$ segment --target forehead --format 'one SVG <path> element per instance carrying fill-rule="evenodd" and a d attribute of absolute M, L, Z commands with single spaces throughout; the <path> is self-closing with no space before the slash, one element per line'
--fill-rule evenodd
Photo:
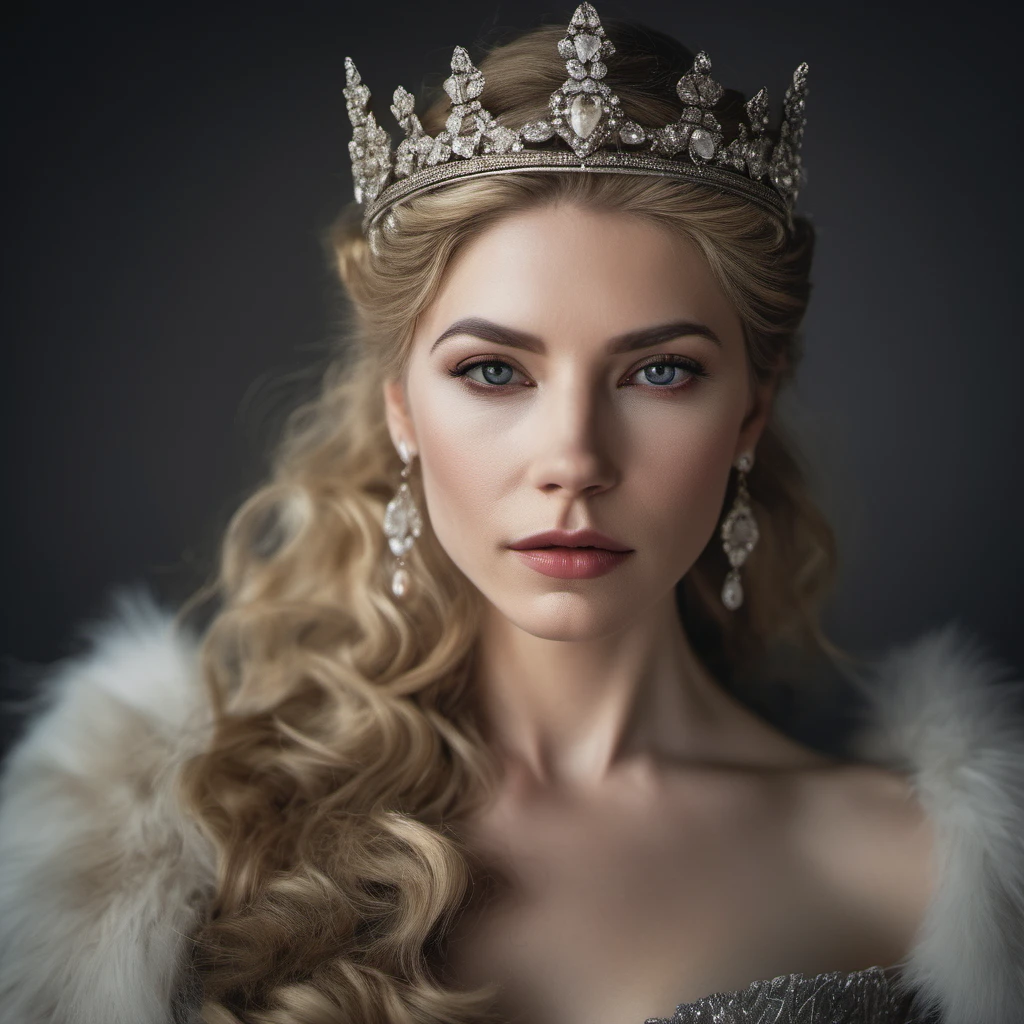
<path fill-rule="evenodd" d="M 694 243 L 680 232 L 637 215 L 589 209 L 568 203 L 513 213 L 488 228 L 467 245 L 449 267 L 435 300 L 419 319 L 417 334 L 434 335 L 460 316 L 480 316 L 552 339 L 601 339 L 660 322 L 683 318 L 709 324 L 720 337 L 741 337 L 741 323 Z"/>

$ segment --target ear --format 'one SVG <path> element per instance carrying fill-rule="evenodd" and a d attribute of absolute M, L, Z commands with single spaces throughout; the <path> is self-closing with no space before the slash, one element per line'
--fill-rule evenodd
<path fill-rule="evenodd" d="M 391 439 L 397 450 L 400 441 L 404 440 L 410 452 L 418 451 L 415 429 L 409 412 L 404 383 L 402 379 L 391 379 L 384 382 L 383 387 L 386 420 Z"/>
<path fill-rule="evenodd" d="M 734 462 L 743 453 L 754 453 L 763 431 L 771 415 L 777 386 L 777 378 L 774 374 L 769 380 L 755 382 L 752 388 L 752 399 L 741 426 L 734 455 Z"/>

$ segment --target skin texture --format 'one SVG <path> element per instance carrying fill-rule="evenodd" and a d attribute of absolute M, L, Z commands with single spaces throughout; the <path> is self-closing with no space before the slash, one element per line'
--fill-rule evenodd
<path fill-rule="evenodd" d="M 672 1012 L 675 1003 L 782 973 L 858 968 L 895 962 L 907 951 L 931 888 L 924 865 L 931 842 L 923 815 L 900 776 L 831 761 L 776 731 L 722 690 L 695 657 L 675 607 L 673 589 L 713 536 L 735 458 L 755 450 L 771 408 L 772 386 L 754 386 L 739 319 L 690 241 L 640 217 L 563 205 L 512 214 L 475 238 L 450 267 L 438 296 L 417 322 L 406 376 L 383 384 L 390 433 L 418 454 L 429 518 L 441 545 L 487 600 L 476 678 L 486 732 L 505 769 L 497 801 L 466 827 L 466 841 L 508 882 L 503 896 L 459 926 L 447 967 L 465 983 L 503 982 L 502 1011 L 535 1024 L 622 1024 Z M 543 529 L 594 527 L 634 550 L 620 566 L 594 579 L 552 579 L 525 565 L 506 545 Z M 688 332 L 633 351 L 609 353 L 609 342 L 630 333 L 680 321 L 704 325 L 718 340 Z M 465 329 L 435 344 L 454 322 L 478 318 L 531 335 L 544 351 L 523 351 Z M 450 372 L 477 361 L 487 363 L 458 378 Z M 665 363 L 680 357 L 700 365 L 670 369 Z"/>

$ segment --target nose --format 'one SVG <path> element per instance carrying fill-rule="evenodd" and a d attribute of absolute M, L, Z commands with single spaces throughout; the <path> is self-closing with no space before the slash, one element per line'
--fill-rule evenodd
<path fill-rule="evenodd" d="M 533 449 L 528 476 L 531 485 L 547 493 L 564 492 L 571 496 L 591 496 L 605 491 L 619 480 L 619 472 L 613 451 L 616 434 L 613 411 L 595 384 L 584 379 L 585 375 L 577 373 L 574 378 L 560 384 L 552 381 L 543 389 L 534 406 Z"/>

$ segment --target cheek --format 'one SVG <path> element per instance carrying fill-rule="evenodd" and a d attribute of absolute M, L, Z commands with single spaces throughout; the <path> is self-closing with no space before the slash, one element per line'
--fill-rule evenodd
<path fill-rule="evenodd" d="M 496 523 L 500 522 L 501 496 L 508 493 L 507 479 L 514 472 L 507 444 L 502 444 L 503 432 L 497 428 L 497 416 L 481 416 L 481 410 L 447 388 L 424 388 L 414 408 L 417 439 L 421 455 L 419 469 L 433 529 L 443 547 L 464 572 L 468 569 L 461 554 L 470 552 L 478 545 L 495 543 L 490 533 Z"/>
<path fill-rule="evenodd" d="M 629 489 L 630 503 L 636 511 L 637 532 L 650 542 L 653 550 L 659 550 L 681 575 L 686 572 L 711 538 L 721 512 L 729 477 L 738 428 L 732 413 L 723 415 L 721 410 L 703 409 L 684 417 L 665 418 L 657 426 L 655 417 L 635 427 L 630 442 Z"/>

